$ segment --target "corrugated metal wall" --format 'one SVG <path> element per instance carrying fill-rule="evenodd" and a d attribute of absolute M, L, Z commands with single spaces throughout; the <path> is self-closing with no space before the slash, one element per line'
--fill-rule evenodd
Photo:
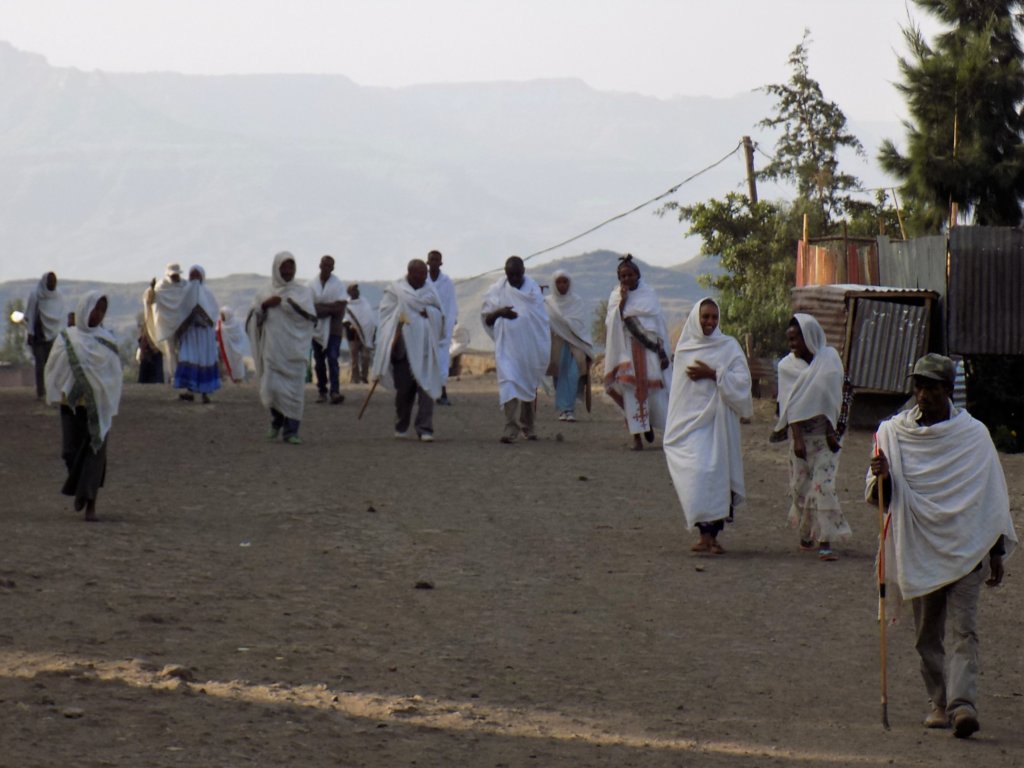
<path fill-rule="evenodd" d="M 849 238 L 836 238 L 807 243 L 798 242 L 795 281 L 797 287 L 834 284 L 856 284 L 879 285 L 878 244 L 874 241 Z"/>
<path fill-rule="evenodd" d="M 962 355 L 979 354 L 1024 355 L 1024 231 L 1015 228 L 963 226 L 954 228 L 950 234 L 949 284 L 946 327 L 949 351 Z"/>
<path fill-rule="evenodd" d="M 946 293 L 946 271 L 947 247 L 945 235 L 938 235 L 894 242 L 883 236 L 878 238 L 878 255 L 880 279 L 880 285 L 936 291 L 943 298 Z"/>
<path fill-rule="evenodd" d="M 929 318 L 926 306 L 859 297 L 855 299 L 854 322 L 848 369 L 854 388 L 889 393 L 905 393 L 911 391 L 907 377 L 917 359 L 927 351 Z"/>

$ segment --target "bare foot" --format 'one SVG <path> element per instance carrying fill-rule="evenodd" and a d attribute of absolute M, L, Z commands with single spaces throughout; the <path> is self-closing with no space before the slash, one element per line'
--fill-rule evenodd
<path fill-rule="evenodd" d="M 86 522 L 97 522 L 98 520 L 95 509 L 95 500 L 91 500 L 86 504 L 85 514 L 84 518 Z"/>
<path fill-rule="evenodd" d="M 638 451 L 643 451 L 643 443 L 640 435 L 634 435 L 634 442 L 631 450 Z"/>
<path fill-rule="evenodd" d="M 725 550 L 717 541 L 717 539 L 712 539 L 711 544 L 710 542 L 709 552 L 714 555 L 721 555 L 725 554 Z"/>

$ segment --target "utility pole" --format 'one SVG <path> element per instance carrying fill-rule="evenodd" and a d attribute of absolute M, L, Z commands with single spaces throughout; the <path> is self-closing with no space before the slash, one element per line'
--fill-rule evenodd
<path fill-rule="evenodd" d="M 748 193 L 751 203 L 757 203 L 758 201 L 756 182 L 754 167 L 754 148 L 750 136 L 742 136 L 742 142 L 745 153 L 746 167 L 748 186 Z"/>

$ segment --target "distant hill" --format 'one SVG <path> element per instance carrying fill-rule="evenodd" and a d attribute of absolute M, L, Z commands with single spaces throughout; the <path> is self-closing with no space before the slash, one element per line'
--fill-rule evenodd
<path fill-rule="evenodd" d="M 616 282 L 615 270 L 620 254 L 609 251 L 597 251 L 542 263 L 528 262 L 527 273 L 542 285 L 550 285 L 553 272 L 562 268 L 571 275 L 574 288 L 594 309 L 608 297 Z M 697 259 L 675 267 L 661 268 L 640 262 L 644 280 L 650 283 L 658 293 L 670 327 L 683 318 L 695 301 L 708 292 L 697 283 L 697 275 L 717 270 L 717 260 Z M 106 324 L 123 342 L 135 338 L 142 296 L 149 282 L 109 283 L 93 281 L 65 280 L 59 284 L 71 310 L 83 294 L 93 290 L 102 290 L 109 302 Z M 480 315 L 483 294 L 503 273 L 496 273 L 468 280 L 456 279 L 461 322 L 470 330 L 472 349 L 491 350 L 493 345 L 482 326 Z M 221 305 L 231 307 L 242 317 L 247 313 L 257 292 L 268 283 L 269 277 L 253 274 L 239 274 L 208 279 L 208 285 Z M 24 301 L 38 282 L 37 278 L 30 280 L 17 280 L 0 283 L 0 309 L 16 298 Z M 372 305 L 378 304 L 386 281 L 359 281 L 362 294 Z M 349 283 L 344 274 L 338 274 L 345 284 Z"/>

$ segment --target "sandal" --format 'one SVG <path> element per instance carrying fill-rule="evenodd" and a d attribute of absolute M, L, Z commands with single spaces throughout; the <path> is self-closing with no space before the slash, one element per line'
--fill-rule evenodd
<path fill-rule="evenodd" d="M 812 540 L 805 540 L 801 539 L 799 543 L 799 547 L 801 551 L 815 551 L 817 547 L 816 543 Z"/>
<path fill-rule="evenodd" d="M 710 551 L 710 546 L 706 541 L 700 540 L 691 546 L 691 552 L 698 553 L 706 553 Z"/>
<path fill-rule="evenodd" d="M 818 551 L 819 560 L 823 561 L 830 562 L 838 560 L 838 556 L 834 554 L 833 550 L 829 548 L 823 548 Z"/>

